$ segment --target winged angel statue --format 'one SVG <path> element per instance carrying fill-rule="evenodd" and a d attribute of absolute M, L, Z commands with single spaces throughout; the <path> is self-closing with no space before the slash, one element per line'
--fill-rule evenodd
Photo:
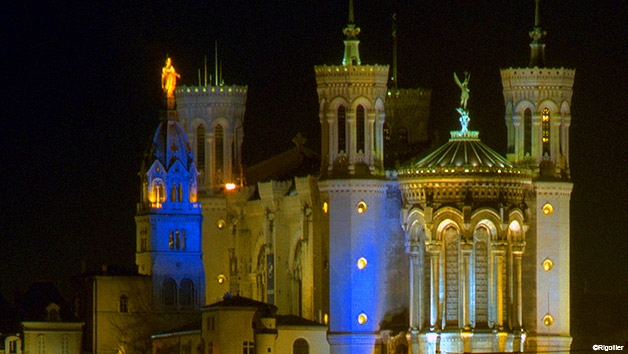
<path fill-rule="evenodd" d="M 461 132 L 468 132 L 468 124 L 470 120 L 467 109 L 467 102 L 470 95 L 470 91 L 468 87 L 469 80 L 470 74 L 465 71 L 464 81 L 461 82 L 456 73 L 454 71 L 454 78 L 457 84 L 461 90 L 460 103 L 460 107 L 456 109 L 460 115 Z"/>
<path fill-rule="evenodd" d="M 470 91 L 468 87 L 469 79 L 470 75 L 469 73 L 465 71 L 464 75 L 465 73 L 464 81 L 461 82 L 456 73 L 454 71 L 454 78 L 457 84 L 460 88 L 461 89 L 460 106 L 462 108 L 466 111 L 467 106 L 467 102 L 469 98 L 470 94 L 469 95 Z"/>

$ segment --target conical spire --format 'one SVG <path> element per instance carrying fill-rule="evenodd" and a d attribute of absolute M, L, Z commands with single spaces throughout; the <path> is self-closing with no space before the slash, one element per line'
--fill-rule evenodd
<path fill-rule="evenodd" d="M 530 38 L 533 40 L 530 44 L 531 50 L 530 67 L 546 67 L 545 58 L 545 44 L 542 39 L 545 37 L 546 33 L 540 26 L 540 13 L 539 4 L 540 0 L 535 0 L 536 5 L 535 10 L 535 22 L 534 29 L 529 32 Z"/>
<path fill-rule="evenodd" d="M 393 42 L 393 47 L 392 70 L 392 74 L 390 78 L 390 85 L 392 89 L 396 92 L 398 87 L 397 76 L 397 36 L 396 15 L 396 11 L 392 16 L 392 32 L 391 34 Z"/>
<path fill-rule="evenodd" d="M 350 0 L 349 5 L 349 24 L 353 24 L 355 23 L 354 12 L 353 4 L 353 0 Z"/>
<path fill-rule="evenodd" d="M 349 14 L 348 25 L 344 28 L 343 32 L 346 38 L 344 41 L 345 45 L 345 48 L 343 61 L 343 65 L 360 65 L 361 61 L 360 60 L 359 51 L 358 47 L 359 43 L 357 36 L 360 32 L 360 28 L 355 26 L 355 22 L 353 6 L 353 0 L 349 0 Z"/>

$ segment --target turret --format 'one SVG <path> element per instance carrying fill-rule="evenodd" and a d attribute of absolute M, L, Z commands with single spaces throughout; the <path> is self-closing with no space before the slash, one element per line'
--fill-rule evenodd
<path fill-rule="evenodd" d="M 542 176 L 546 178 L 568 180 L 570 176 L 569 159 L 569 129 L 571 122 L 571 101 L 575 70 L 562 68 L 545 68 L 544 45 L 542 39 L 546 34 L 540 27 L 539 1 L 536 0 L 535 27 L 530 33 L 532 37 L 530 67 L 502 69 L 501 73 L 506 110 L 505 115 L 508 137 L 507 157 L 510 161 L 531 167 L 536 176 Z"/>
<path fill-rule="evenodd" d="M 151 276 L 153 280 L 153 307 L 158 310 L 169 311 L 198 309 L 204 302 L 204 274 L 201 256 L 201 228 L 202 218 L 200 204 L 197 200 L 197 178 L 198 174 L 188 139 L 183 128 L 179 123 L 176 109 L 175 87 L 177 75 L 168 58 L 163 76 L 162 85 L 164 89 L 165 106 L 161 113 L 161 120 L 155 132 L 140 173 L 142 184 L 142 191 L 136 218 L 137 234 L 136 262 L 140 274 Z"/>
<path fill-rule="evenodd" d="M 345 52 L 342 65 L 323 65 L 315 66 L 315 70 L 320 109 L 319 117 L 322 128 L 322 155 L 321 172 L 324 177 L 363 175 L 383 175 L 383 127 L 385 115 L 384 105 L 387 89 L 388 65 L 361 65 L 359 54 L 357 36 L 361 31 L 354 23 L 353 4 L 350 0 L 349 23 L 343 32 L 345 36 Z"/>

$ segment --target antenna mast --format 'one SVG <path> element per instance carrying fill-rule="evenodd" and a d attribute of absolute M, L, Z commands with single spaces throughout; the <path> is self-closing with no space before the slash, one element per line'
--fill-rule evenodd
<path fill-rule="evenodd" d="M 397 15 L 395 11 L 392 16 L 392 28 L 393 50 L 393 59 L 391 83 L 394 90 L 396 93 L 398 87 L 397 82 L 397 34 L 396 17 Z"/>
<path fill-rule="evenodd" d="M 218 56 L 217 41 L 215 41 L 215 86 L 218 86 L 219 84 L 218 71 Z"/>

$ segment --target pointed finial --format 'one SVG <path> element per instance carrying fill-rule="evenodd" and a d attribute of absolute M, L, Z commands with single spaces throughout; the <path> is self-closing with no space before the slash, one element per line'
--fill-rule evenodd
<path fill-rule="evenodd" d="M 396 12 L 392 14 L 392 29 L 393 51 L 392 70 L 392 74 L 390 78 L 391 87 L 396 94 L 398 85 L 397 76 L 397 28 L 396 23 L 397 19 L 396 17 L 397 15 Z"/>
<path fill-rule="evenodd" d="M 356 36 L 360 33 L 360 28 L 355 25 L 354 13 L 353 6 L 353 0 L 349 0 L 349 22 L 347 26 L 343 29 L 343 33 L 346 37 L 345 41 L 345 51 L 343 61 L 343 65 L 360 65 L 359 48 L 358 50 L 359 41 Z"/>
<path fill-rule="evenodd" d="M 353 0 L 350 0 L 349 3 L 349 14 L 348 23 L 350 24 L 354 24 L 355 22 L 354 15 Z"/>
<path fill-rule="evenodd" d="M 530 67 L 545 67 L 545 57 L 544 53 L 545 45 L 543 42 L 543 38 L 545 37 L 546 33 L 540 26 L 540 8 L 539 4 L 540 0 L 535 0 L 535 25 L 533 30 L 529 32 L 530 37 L 533 41 L 530 43 L 531 51 Z"/>

